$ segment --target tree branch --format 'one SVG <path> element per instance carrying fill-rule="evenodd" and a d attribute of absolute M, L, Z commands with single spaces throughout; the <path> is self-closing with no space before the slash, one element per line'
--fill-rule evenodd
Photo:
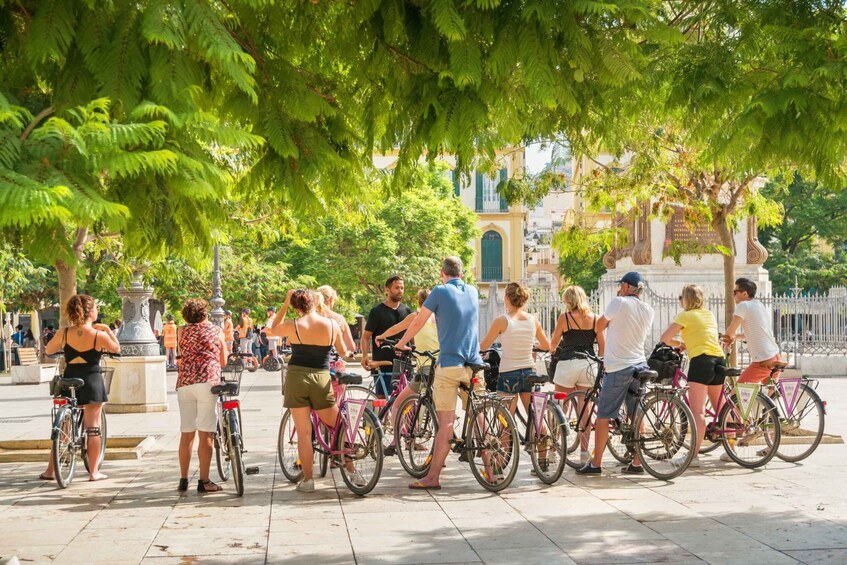
<path fill-rule="evenodd" d="M 30 134 L 39 123 L 45 118 L 51 114 L 55 111 L 51 105 L 45 108 L 34 117 L 32 121 L 24 130 L 19 137 L 19 141 L 23 142 L 27 139 Z"/>

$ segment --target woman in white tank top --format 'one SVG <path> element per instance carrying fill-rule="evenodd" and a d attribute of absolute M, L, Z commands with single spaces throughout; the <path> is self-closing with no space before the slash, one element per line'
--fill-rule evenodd
<path fill-rule="evenodd" d="M 499 339 L 501 346 L 501 357 L 497 387 L 497 391 L 506 394 L 519 394 L 525 408 L 528 407 L 532 387 L 526 385 L 526 377 L 535 374 L 535 363 L 532 350 L 536 339 L 541 349 L 549 351 L 550 345 L 541 325 L 533 315 L 524 312 L 523 308 L 529 297 L 529 290 L 521 283 L 510 283 L 505 289 L 505 305 L 506 315 L 497 318 L 493 321 L 488 333 L 481 343 L 481 349 L 486 350 Z M 513 415 L 516 409 L 516 402 L 512 402 L 510 409 Z"/>

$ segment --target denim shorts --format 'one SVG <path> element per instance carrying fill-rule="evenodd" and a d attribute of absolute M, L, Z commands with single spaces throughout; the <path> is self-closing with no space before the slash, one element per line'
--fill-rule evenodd
<path fill-rule="evenodd" d="M 597 419 L 613 419 L 619 417 L 622 404 L 626 399 L 627 405 L 627 413 L 632 414 L 635 407 L 636 397 L 639 387 L 639 380 L 634 377 L 635 371 L 649 370 L 649 366 L 645 362 L 620 370 L 607 373 L 603 376 L 602 385 L 598 401 Z"/>
<path fill-rule="evenodd" d="M 388 370 L 384 372 L 380 371 L 378 375 L 374 377 L 374 390 L 377 395 L 388 398 L 395 388 L 392 384 L 392 377 L 393 373 L 392 369 L 386 367 Z"/>
<path fill-rule="evenodd" d="M 526 368 L 505 372 L 501 372 L 498 377 L 497 384 L 497 392 L 510 393 L 508 394 L 527 393 L 532 392 L 532 386 L 526 384 L 526 377 L 537 374 L 533 368 Z"/>

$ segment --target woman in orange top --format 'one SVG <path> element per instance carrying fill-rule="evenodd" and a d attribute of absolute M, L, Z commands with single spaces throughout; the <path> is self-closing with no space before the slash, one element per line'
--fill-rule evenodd
<path fill-rule="evenodd" d="M 163 343 L 166 351 L 167 359 L 167 369 L 177 369 L 176 360 L 177 336 L 177 328 L 172 314 L 167 314 L 167 320 L 163 327 Z"/>
<path fill-rule="evenodd" d="M 224 314 L 224 322 L 223 329 L 227 356 L 232 352 L 232 347 L 234 340 L 234 328 L 231 316 L 231 311 L 226 310 Z"/>

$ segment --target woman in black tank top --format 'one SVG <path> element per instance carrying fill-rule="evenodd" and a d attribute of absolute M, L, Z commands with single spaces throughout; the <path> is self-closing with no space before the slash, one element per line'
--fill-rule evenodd
<path fill-rule="evenodd" d="M 78 404 L 84 408 L 83 415 L 88 444 L 87 454 L 89 459 L 90 481 L 102 480 L 108 477 L 99 472 L 101 432 L 100 427 L 102 407 L 108 400 L 99 362 L 103 351 L 120 353 L 120 345 L 112 330 L 105 324 L 94 323 L 98 315 L 98 308 L 93 298 L 87 295 L 75 295 L 70 298 L 65 307 L 65 312 L 72 325 L 64 330 L 57 332 L 45 348 L 45 354 L 52 355 L 64 350 L 65 366 L 62 378 L 81 378 L 85 384 L 75 392 Z M 46 471 L 39 476 L 45 480 L 52 480 L 54 476 L 53 462 L 51 457 Z"/>
<path fill-rule="evenodd" d="M 332 388 L 329 367 L 332 346 L 345 357 L 347 353 L 337 322 L 315 313 L 315 302 L 311 291 L 307 289 L 298 289 L 289 292 L 285 303 L 267 334 L 287 338 L 292 350 L 292 356 L 287 369 L 284 385 L 284 407 L 289 408 L 297 431 L 299 456 L 304 478 L 297 488 L 302 492 L 312 492 L 314 488 L 312 473 L 313 462 L 312 431 L 310 412 L 313 408 L 324 423 L 334 428 L 337 422 L 339 411 Z M 298 319 L 279 323 L 290 305 L 297 313 Z"/>

